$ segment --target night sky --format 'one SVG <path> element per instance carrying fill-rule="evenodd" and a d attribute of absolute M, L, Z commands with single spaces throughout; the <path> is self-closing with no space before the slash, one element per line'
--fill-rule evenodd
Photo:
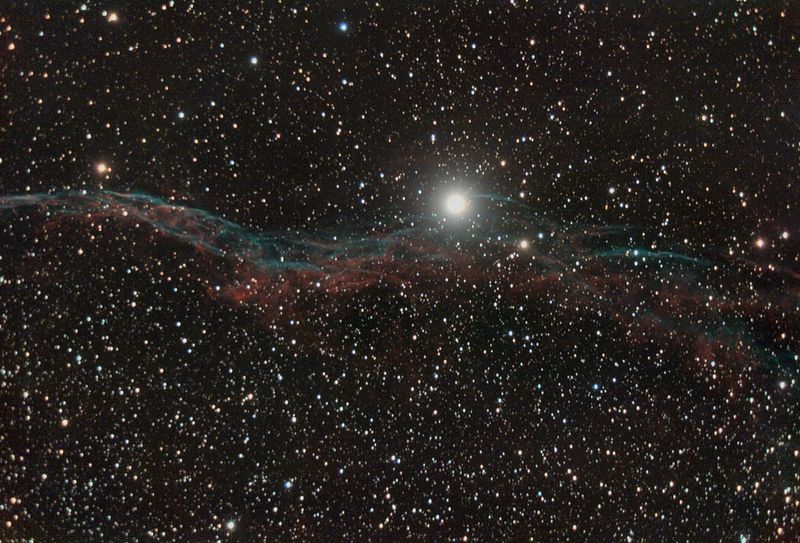
<path fill-rule="evenodd" d="M 75 542 L 184 541 L 521 541 L 722 542 L 800 541 L 800 12 L 794 2 L 615 2 L 434 1 L 301 1 L 0 1 L 0 541 Z"/>

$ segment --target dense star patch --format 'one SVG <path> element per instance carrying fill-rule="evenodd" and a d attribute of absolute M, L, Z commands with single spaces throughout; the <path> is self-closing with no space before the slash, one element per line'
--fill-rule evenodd
<path fill-rule="evenodd" d="M 800 233 L 798 184 L 800 11 L 779 3 L 708 6 L 519 2 L 318 2 L 12 3 L 0 12 L 0 541 L 796 541 L 800 535 Z"/>

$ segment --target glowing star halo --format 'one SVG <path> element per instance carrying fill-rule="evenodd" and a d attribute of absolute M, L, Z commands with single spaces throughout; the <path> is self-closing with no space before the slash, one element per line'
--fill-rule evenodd
<path fill-rule="evenodd" d="M 469 206 L 469 201 L 466 195 L 460 192 L 456 192 L 448 195 L 445 201 L 445 208 L 448 214 L 452 216 L 460 216 L 465 213 Z"/>

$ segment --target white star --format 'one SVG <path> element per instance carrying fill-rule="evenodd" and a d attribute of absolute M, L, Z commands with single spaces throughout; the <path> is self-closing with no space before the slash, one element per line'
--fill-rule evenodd
<path fill-rule="evenodd" d="M 469 206 L 468 198 L 463 193 L 455 192 L 448 195 L 445 201 L 445 206 L 446 210 L 451 216 L 462 216 Z"/>

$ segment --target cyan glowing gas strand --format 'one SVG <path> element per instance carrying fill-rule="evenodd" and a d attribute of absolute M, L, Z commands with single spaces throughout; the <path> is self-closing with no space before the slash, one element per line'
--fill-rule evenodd
<path fill-rule="evenodd" d="M 524 212 L 507 216 L 497 209 L 486 211 L 492 219 L 471 230 L 445 229 L 431 216 L 421 216 L 400 223 L 394 228 L 362 230 L 356 224 L 346 236 L 320 232 L 314 233 L 256 232 L 201 209 L 180 205 L 145 193 L 123 193 L 105 190 L 8 195 L 0 197 L 0 211 L 28 207 L 42 207 L 51 215 L 76 216 L 85 214 L 104 215 L 145 223 L 167 236 L 221 257 L 238 259 L 267 270 L 322 270 L 340 261 L 365 261 L 388 258 L 433 261 L 445 259 L 455 251 L 467 251 L 471 244 L 480 250 L 497 243 L 513 248 L 523 237 L 531 255 L 540 255 L 553 262 L 592 258 L 608 262 L 619 260 L 670 260 L 686 265 L 707 266 L 706 260 L 675 252 L 626 247 L 620 238 L 630 230 L 623 226 L 580 227 L 565 229 L 545 219 L 529 205 L 501 195 L 487 194 L 469 194 L 469 198 L 513 205 Z M 605 249 L 592 249 L 595 240 L 602 240 Z"/>
<path fill-rule="evenodd" d="M 50 219 L 61 217 L 96 220 L 105 218 L 148 225 L 161 235 L 235 264 L 214 292 L 237 303 L 273 307 L 292 303 L 303 289 L 331 294 L 357 293 L 370 288 L 388 285 L 424 295 L 424 299 L 446 298 L 484 288 L 507 300 L 529 300 L 531 296 L 547 297 L 553 310 L 594 312 L 611 317 L 620 325 L 669 341 L 689 337 L 698 361 L 723 357 L 732 362 L 748 356 L 781 361 L 797 355 L 759 344 L 745 315 L 797 318 L 798 307 L 785 296 L 771 291 L 733 291 L 733 301 L 698 279 L 712 264 L 736 270 L 753 268 L 752 263 L 740 267 L 731 261 L 716 261 L 671 251 L 635 246 L 633 229 L 623 226 L 575 226 L 568 229 L 542 217 L 542 213 L 509 198 L 491 195 L 470 195 L 491 203 L 514 204 L 514 209 L 486 208 L 483 216 L 468 224 L 448 224 L 434 215 L 398 220 L 395 226 L 355 224 L 334 232 L 257 232 L 201 209 L 177 204 L 148 194 L 105 191 L 81 191 L 0 196 L 0 219 L 38 208 Z M 796 281 L 800 275 L 792 270 L 782 272 L 787 281 Z"/>

